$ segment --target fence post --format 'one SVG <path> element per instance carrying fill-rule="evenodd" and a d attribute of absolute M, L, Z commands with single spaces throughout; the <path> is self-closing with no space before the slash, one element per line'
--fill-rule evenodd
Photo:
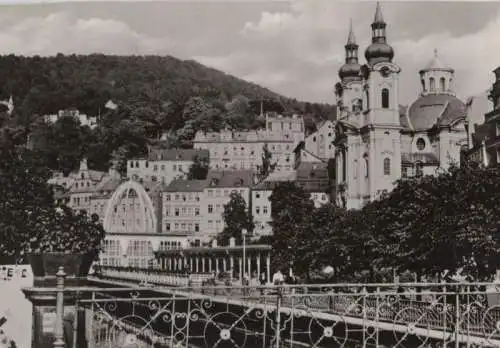
<path fill-rule="evenodd" d="M 280 348 L 280 337 L 281 321 L 280 310 L 282 298 L 282 288 L 278 286 L 277 292 L 277 296 L 276 315 L 276 340 L 275 338 L 276 344 L 276 348 Z"/>
<path fill-rule="evenodd" d="M 55 338 L 54 345 L 53 343 L 54 348 L 65 348 L 64 335 L 63 325 L 64 309 L 64 281 L 66 275 L 62 266 L 61 266 L 56 274 L 57 282 L 56 289 L 57 287 L 56 308 L 56 321 L 54 333 Z"/>

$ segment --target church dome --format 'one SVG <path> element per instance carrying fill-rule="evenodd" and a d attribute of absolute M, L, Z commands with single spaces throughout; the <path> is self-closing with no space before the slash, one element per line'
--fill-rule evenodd
<path fill-rule="evenodd" d="M 365 57 L 370 64 L 374 64 L 385 61 L 390 62 L 394 57 L 394 51 L 392 47 L 388 44 L 384 42 L 373 42 L 365 51 Z"/>
<path fill-rule="evenodd" d="M 339 77 L 343 80 L 351 78 L 352 79 L 361 79 L 360 74 L 361 69 L 361 65 L 357 63 L 345 63 L 339 70 Z"/>
<path fill-rule="evenodd" d="M 449 94 L 428 94 L 420 97 L 411 105 L 408 112 L 409 120 L 413 129 L 416 130 L 424 130 L 431 129 L 434 125 L 442 126 L 446 126 L 466 116 L 465 107 L 464 103 L 454 96 Z"/>

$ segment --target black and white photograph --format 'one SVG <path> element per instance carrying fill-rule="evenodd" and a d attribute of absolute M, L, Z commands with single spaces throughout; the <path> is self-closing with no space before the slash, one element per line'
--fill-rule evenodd
<path fill-rule="evenodd" d="M 0 0 L 0 348 L 484 348 L 500 346 L 500 1 L 187 0 Z"/>

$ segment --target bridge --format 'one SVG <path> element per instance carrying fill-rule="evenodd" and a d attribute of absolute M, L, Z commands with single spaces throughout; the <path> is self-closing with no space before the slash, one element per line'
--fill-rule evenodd
<path fill-rule="evenodd" d="M 64 296 L 77 298 L 77 306 L 86 313 L 86 337 L 89 348 L 124 347 L 350 347 L 500 347 L 500 291 L 490 283 L 424 284 L 341 284 L 286 286 L 242 286 L 233 284 L 209 285 L 187 279 L 184 275 L 153 272 L 149 274 L 128 269 L 119 270 L 115 269 L 103 270 L 99 277 L 92 278 L 87 288 L 64 288 Z"/>

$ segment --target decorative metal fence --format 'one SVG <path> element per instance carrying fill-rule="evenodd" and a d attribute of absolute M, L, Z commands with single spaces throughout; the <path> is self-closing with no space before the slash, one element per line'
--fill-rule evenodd
<path fill-rule="evenodd" d="M 128 347 L 245 347 L 252 348 L 291 347 L 500 347 L 500 290 L 489 284 L 344 284 L 267 287 L 220 286 L 197 289 L 190 287 L 138 286 L 111 287 L 104 282 L 101 287 L 64 289 L 61 294 L 78 291 L 78 306 L 86 312 L 86 337 L 89 348 Z"/>

